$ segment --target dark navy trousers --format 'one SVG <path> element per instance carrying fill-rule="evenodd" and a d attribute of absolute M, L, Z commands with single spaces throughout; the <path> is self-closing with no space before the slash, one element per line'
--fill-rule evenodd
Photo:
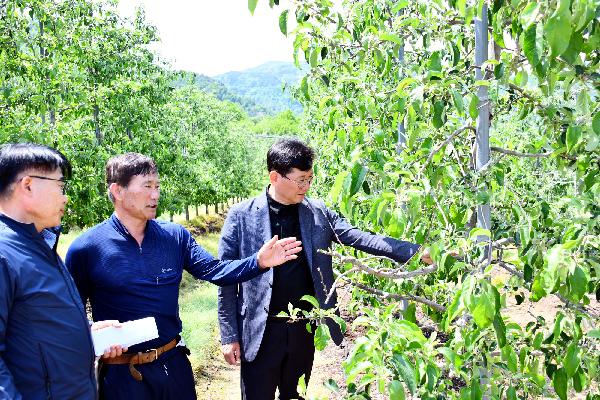
<path fill-rule="evenodd" d="M 252 362 L 241 361 L 241 391 L 243 400 L 274 400 L 277 388 L 279 392 L 279 399 L 283 400 L 296 399 L 300 398 L 297 391 L 298 379 L 304 374 L 307 385 L 310 378 L 315 352 L 313 333 L 308 332 L 306 328 L 306 322 L 289 323 L 284 321 L 277 321 L 273 322 L 268 320 L 260 347 L 256 357 Z"/>
<path fill-rule="evenodd" d="M 143 381 L 136 381 L 131 374 L 128 365 L 103 365 L 100 371 L 99 378 L 100 400 L 196 400 L 194 379 L 191 365 L 183 347 L 177 347 L 163 354 L 158 360 L 151 363 L 136 365 L 136 369 L 143 375 Z"/>

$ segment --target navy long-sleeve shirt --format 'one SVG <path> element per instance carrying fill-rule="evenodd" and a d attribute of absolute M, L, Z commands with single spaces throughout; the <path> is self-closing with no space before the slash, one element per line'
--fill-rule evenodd
<path fill-rule="evenodd" d="M 215 259 L 197 243 L 186 229 L 177 224 L 154 220 L 148 221 L 141 247 L 114 214 L 109 219 L 87 231 L 75 240 L 67 252 L 66 264 L 77 286 L 83 303 L 89 298 L 94 321 L 113 320 L 126 321 L 153 316 L 157 323 L 159 338 L 129 348 L 130 353 L 158 347 L 167 343 L 176 337 L 182 329 L 178 308 L 179 286 L 184 268 L 196 278 L 209 281 L 218 285 L 228 285 L 251 279 L 261 273 L 255 255 L 241 260 L 231 261 L 220 261 Z"/>
<path fill-rule="evenodd" d="M 74 284 L 62 261 L 54 250 L 58 237 L 57 233 L 47 229 L 38 234 L 34 225 L 18 222 L 0 213 L 0 399 L 76 399 L 89 400 L 96 399 L 96 381 L 94 375 L 94 355 L 88 322 Z"/>

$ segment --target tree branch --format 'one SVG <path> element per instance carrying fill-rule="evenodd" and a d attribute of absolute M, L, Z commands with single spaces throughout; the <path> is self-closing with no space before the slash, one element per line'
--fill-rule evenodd
<path fill-rule="evenodd" d="M 490 150 L 493 151 L 508 155 L 517 156 L 517 157 L 538 158 L 548 157 L 553 154 L 552 152 L 542 153 L 524 153 L 506 149 L 494 146 L 490 146 Z"/>
<path fill-rule="evenodd" d="M 379 289 L 372 288 L 362 284 L 358 283 L 352 281 L 346 277 L 342 278 L 352 285 L 360 289 L 375 295 L 384 299 L 389 299 L 412 301 L 424 304 L 442 313 L 446 311 L 445 307 L 435 302 L 420 296 L 412 295 L 403 295 L 386 292 Z"/>
<path fill-rule="evenodd" d="M 337 259 L 342 263 L 349 263 L 358 269 L 371 275 L 383 278 L 396 279 L 407 279 L 435 272 L 438 268 L 436 264 L 413 271 L 403 271 L 399 272 L 395 270 L 388 272 L 375 269 L 365 264 L 355 257 L 349 256 L 345 256 L 336 252 L 331 251 L 323 253 Z"/>
<path fill-rule="evenodd" d="M 465 126 L 458 129 L 451 134 L 445 141 L 438 145 L 431 151 L 420 172 L 423 173 L 428 164 L 430 163 L 435 154 L 436 154 L 445 146 L 449 143 L 457 136 L 466 130 L 470 130 L 476 132 L 475 128 L 471 126 Z"/>

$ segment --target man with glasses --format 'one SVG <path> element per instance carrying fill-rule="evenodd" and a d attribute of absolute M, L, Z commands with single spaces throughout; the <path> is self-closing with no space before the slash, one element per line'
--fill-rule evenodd
<path fill-rule="evenodd" d="M 385 256 L 399 262 L 406 262 L 420 250 L 418 245 L 360 231 L 326 207 L 322 201 L 305 198 L 312 182 L 314 151 L 300 140 L 285 139 L 277 142 L 268 150 L 267 159 L 270 184 L 262 195 L 234 206 L 226 219 L 219 245 L 219 257 L 223 259 L 238 259 L 254 252 L 259 244 L 271 235 L 276 234 L 283 238 L 290 236 L 301 238 L 304 247 L 296 259 L 287 262 L 277 269 L 240 284 L 223 287 L 219 290 L 219 319 L 222 349 L 226 361 L 232 365 L 241 365 L 241 390 L 243 400 L 272 400 L 278 387 L 280 399 L 298 398 L 297 388 L 298 380 L 303 374 L 309 380 L 314 357 L 314 337 L 307 331 L 306 321 L 294 322 L 278 316 L 281 311 L 287 312 L 289 303 L 295 308 L 310 310 L 310 303 L 299 300 L 305 295 L 315 296 L 324 310 L 335 307 L 337 300 L 335 296 L 325 302 L 334 282 L 331 257 L 318 252 L 330 248 L 333 242 L 347 245 L 374 255 Z M 332 321 L 327 321 L 334 342 L 339 345 L 343 338 L 339 326 Z M 426 263 L 433 263 L 425 251 L 421 258 Z"/>
<path fill-rule="evenodd" d="M 96 387 L 94 365 L 94 354 L 87 317 L 73 281 L 56 251 L 60 224 L 67 201 L 65 194 L 66 180 L 71 175 L 71 165 L 61 153 L 49 147 L 26 143 L 22 144 L 7 144 L 0 146 L 0 399 L 96 399 Z M 104 355 L 115 357 L 122 353 L 121 346 L 113 346 Z M 92 326 L 92 330 L 117 324 L 113 321 L 103 321 Z"/>

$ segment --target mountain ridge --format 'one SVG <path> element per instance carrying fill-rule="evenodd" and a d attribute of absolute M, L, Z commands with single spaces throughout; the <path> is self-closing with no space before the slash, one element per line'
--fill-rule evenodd
<path fill-rule="evenodd" d="M 306 72 L 306 68 L 300 70 L 291 62 L 272 61 L 241 71 L 231 71 L 211 77 L 202 74 L 190 72 L 184 72 L 193 83 L 202 90 L 212 94 L 220 100 L 233 102 L 239 104 L 250 116 L 273 115 L 289 109 L 296 113 L 302 113 L 302 107 L 291 95 L 290 90 L 297 85 Z"/>

